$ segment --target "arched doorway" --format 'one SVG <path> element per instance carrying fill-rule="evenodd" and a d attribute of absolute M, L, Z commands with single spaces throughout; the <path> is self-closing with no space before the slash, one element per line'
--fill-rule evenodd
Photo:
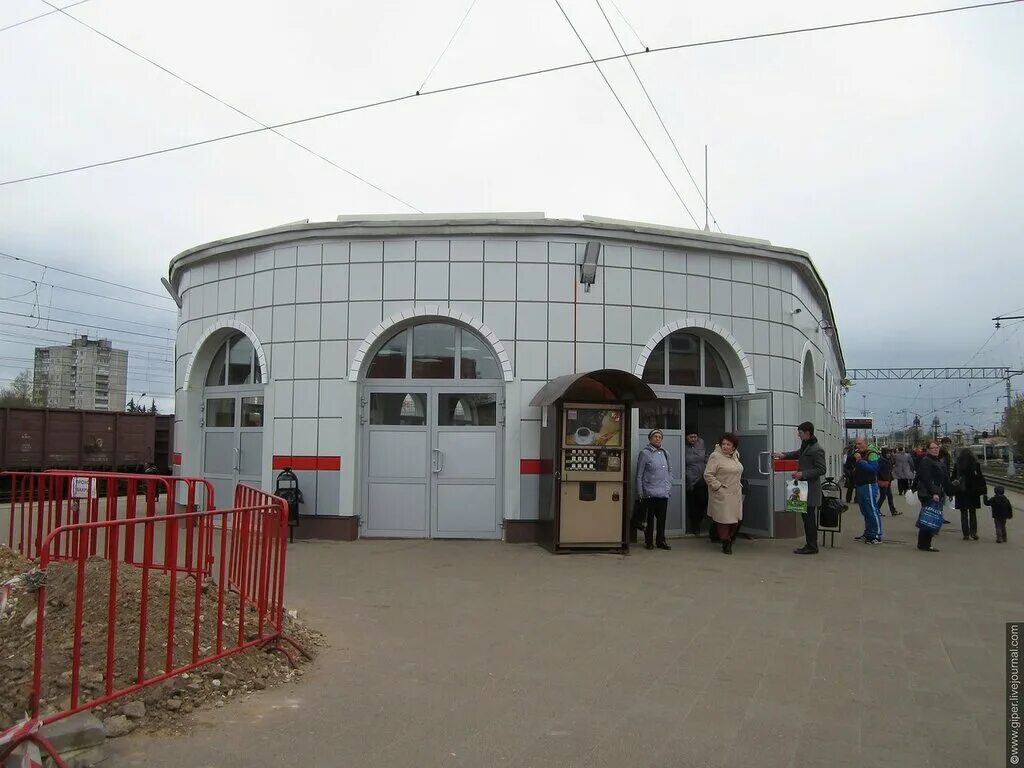
<path fill-rule="evenodd" d="M 673 488 L 669 503 L 666 527 L 669 533 L 679 535 L 686 532 L 686 433 L 694 430 L 704 442 L 705 454 L 709 455 L 721 434 L 729 428 L 741 437 L 745 474 L 758 499 L 757 507 L 765 507 L 765 512 L 745 516 L 745 530 L 769 535 L 771 527 L 768 499 L 771 493 L 758 462 L 758 454 L 763 454 L 770 429 L 770 395 L 750 394 L 743 365 L 732 345 L 719 335 L 707 329 L 688 327 L 673 331 L 659 340 L 646 360 L 641 377 L 659 396 L 658 402 L 639 408 L 635 438 L 636 445 L 645 445 L 648 431 L 658 427 L 664 434 L 664 446 L 672 458 Z M 749 460 L 743 446 L 754 451 Z"/>
<path fill-rule="evenodd" d="M 361 503 L 364 535 L 425 538 L 500 538 L 504 404 L 503 370 L 492 347 L 472 329 L 447 322 L 427 321 L 396 330 L 367 355 L 362 377 L 363 390 L 362 481 Z"/>
<path fill-rule="evenodd" d="M 230 506 L 236 483 L 243 481 L 259 486 L 261 482 L 263 459 L 264 398 L 263 375 L 260 360 L 251 341 L 244 333 L 236 332 L 226 336 L 217 344 L 206 373 L 202 390 L 202 472 L 213 484 L 218 506 Z"/>

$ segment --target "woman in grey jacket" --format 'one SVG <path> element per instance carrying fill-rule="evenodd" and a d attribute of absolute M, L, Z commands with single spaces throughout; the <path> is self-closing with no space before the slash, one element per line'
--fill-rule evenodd
<path fill-rule="evenodd" d="M 663 434 L 660 430 L 655 429 L 648 434 L 649 444 L 639 451 L 637 461 L 636 484 L 636 493 L 643 501 L 646 510 L 645 549 L 652 550 L 656 545 L 659 549 L 670 550 L 665 538 L 667 503 L 671 494 L 672 482 L 669 454 L 662 448 Z M 657 526 L 657 535 L 655 540 L 655 522 Z"/>

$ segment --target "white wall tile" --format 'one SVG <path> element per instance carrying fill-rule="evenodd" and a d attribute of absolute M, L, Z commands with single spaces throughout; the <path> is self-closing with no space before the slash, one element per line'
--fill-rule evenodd
<path fill-rule="evenodd" d="M 486 240 L 484 243 L 484 261 L 511 262 L 515 262 L 516 258 L 516 240 Z"/>
<path fill-rule="evenodd" d="M 710 311 L 710 279 L 704 277 L 696 276 L 691 273 L 687 278 L 687 310 L 691 312 L 706 313 Z M 690 258 L 694 255 L 690 253 Z"/>
<path fill-rule="evenodd" d="M 664 253 L 665 265 L 665 272 L 685 273 L 687 270 L 687 259 L 686 254 L 683 250 L 666 249 Z"/>
<path fill-rule="evenodd" d="M 602 248 L 601 261 L 605 266 L 630 268 L 630 248 L 623 246 L 604 245 Z"/>
<path fill-rule="evenodd" d="M 574 305 L 566 303 L 551 303 L 547 305 L 548 315 L 548 339 L 554 341 L 574 341 Z"/>
<path fill-rule="evenodd" d="M 708 253 L 690 252 L 687 257 L 688 274 L 703 276 L 710 276 L 710 258 Z"/>
<path fill-rule="evenodd" d="M 297 251 L 297 266 L 303 266 L 320 265 L 322 261 L 322 243 L 307 244 L 299 245 Z"/>
<path fill-rule="evenodd" d="M 360 302 L 352 301 L 349 306 L 349 339 L 364 339 L 374 327 L 382 321 L 382 307 L 381 302 Z"/>
<path fill-rule="evenodd" d="M 753 354 L 750 357 L 754 372 L 755 386 L 757 390 L 761 392 L 770 390 L 770 371 L 769 362 L 771 358 L 765 355 Z"/>
<path fill-rule="evenodd" d="M 666 308 L 682 310 L 686 308 L 687 297 L 686 294 L 686 275 L 666 272 L 663 276 L 664 280 L 664 304 Z"/>
<path fill-rule="evenodd" d="M 664 327 L 664 315 L 663 310 L 638 307 L 633 307 L 632 312 L 632 343 L 642 345 L 646 345 L 655 332 Z"/>
<path fill-rule="evenodd" d="M 292 455 L 292 419 L 288 418 L 274 418 L 273 453 L 276 455 Z"/>
<path fill-rule="evenodd" d="M 482 262 L 453 264 L 451 268 L 450 281 L 451 301 L 459 300 L 480 301 L 483 297 L 483 272 L 484 266 Z"/>
<path fill-rule="evenodd" d="M 539 454 L 541 434 L 541 422 L 524 420 L 520 422 L 520 454 L 521 458 L 536 458 Z"/>
<path fill-rule="evenodd" d="M 732 276 L 732 271 L 731 258 L 727 256 L 711 255 L 710 260 L 710 274 L 712 278 L 717 278 L 726 280 L 730 280 Z"/>
<path fill-rule="evenodd" d="M 605 365 L 610 368 L 632 372 L 634 363 L 631 346 L 619 344 L 605 344 Z"/>
<path fill-rule="evenodd" d="M 483 256 L 484 245 L 482 240 L 470 240 L 452 239 L 450 247 L 450 257 L 451 261 L 483 261 Z"/>
<path fill-rule="evenodd" d="M 294 303 L 296 294 L 296 270 L 292 267 L 287 268 L 278 268 L 272 273 L 274 282 L 274 304 L 278 306 L 282 304 Z"/>
<path fill-rule="evenodd" d="M 347 242 L 328 242 L 323 245 L 323 264 L 343 264 L 349 262 L 349 243 Z"/>
<path fill-rule="evenodd" d="M 527 419 L 542 419 L 542 408 L 531 406 L 529 404 L 535 395 L 542 389 L 546 382 L 542 381 L 524 381 L 520 383 L 520 418 Z M 510 413 L 509 417 L 510 422 L 514 415 Z"/>
<path fill-rule="evenodd" d="M 284 306 L 275 306 L 273 309 L 273 342 L 279 342 L 290 341 L 294 340 L 295 326 L 295 310 L 294 305 L 289 304 Z"/>
<path fill-rule="evenodd" d="M 322 269 L 319 265 L 298 267 L 296 274 L 296 302 L 319 302 L 321 299 L 321 287 Z"/>
<path fill-rule="evenodd" d="M 236 259 L 232 256 L 231 256 L 217 260 L 218 272 L 218 279 L 232 278 L 236 276 Z"/>
<path fill-rule="evenodd" d="M 603 342 L 605 337 L 604 326 L 604 309 L 599 305 L 576 305 L 576 337 L 577 341 Z"/>
<path fill-rule="evenodd" d="M 631 300 L 631 286 L 630 271 L 626 269 L 607 267 L 605 271 L 605 300 L 607 304 L 629 305 Z"/>
<path fill-rule="evenodd" d="M 432 240 L 429 239 L 425 240 L 417 240 L 416 245 L 416 261 L 448 261 L 450 244 L 449 239 L 440 239 Z"/>
<path fill-rule="evenodd" d="M 274 271 L 270 270 L 266 271 L 258 272 L 254 275 L 254 291 L 253 306 L 258 307 L 269 307 L 273 305 L 274 275 Z"/>
<path fill-rule="evenodd" d="M 782 275 L 780 265 L 776 262 L 768 262 L 769 282 L 769 286 L 773 288 L 782 288 Z"/>
<path fill-rule="evenodd" d="M 255 258 L 253 253 L 246 253 L 236 257 L 236 275 L 253 274 L 255 263 Z"/>
<path fill-rule="evenodd" d="M 321 304 L 302 304 L 295 307 L 295 340 L 300 341 L 312 341 L 321 339 Z"/>
<path fill-rule="evenodd" d="M 595 283 L 588 287 L 584 285 L 579 285 L 577 291 L 577 302 L 580 304 L 587 304 L 602 305 L 604 301 L 605 275 L 603 266 L 598 266 L 596 272 L 595 279 Z"/>
<path fill-rule="evenodd" d="M 546 303 L 540 302 L 520 302 L 517 307 L 516 340 L 546 341 L 548 337 Z"/>
<path fill-rule="evenodd" d="M 271 374 L 272 380 L 286 380 L 294 378 L 294 344 L 290 342 L 286 343 L 274 343 L 271 347 Z"/>
<path fill-rule="evenodd" d="M 534 241 L 519 241 L 517 244 L 517 261 L 521 262 L 547 263 L 548 259 L 548 243 L 544 241 L 540 242 Z"/>
<path fill-rule="evenodd" d="M 547 342 L 526 341 L 528 342 L 516 342 L 516 356 L 517 360 L 516 377 L 522 379 L 547 380 Z"/>
<path fill-rule="evenodd" d="M 204 284 L 201 289 L 203 299 L 202 304 L 204 317 L 211 317 L 219 313 L 218 305 L 219 293 L 219 287 L 217 282 L 210 282 Z"/>
<path fill-rule="evenodd" d="M 769 283 L 768 274 L 768 266 L 766 262 L 758 260 L 752 262 L 752 282 L 756 285 L 767 287 Z"/>
<path fill-rule="evenodd" d="M 577 248 L 575 243 L 569 242 L 550 242 L 548 248 L 548 258 L 550 263 L 575 265 L 578 263 L 577 256 Z"/>
<path fill-rule="evenodd" d="M 548 296 L 547 281 L 548 283 L 547 264 L 519 263 L 517 267 L 517 296 L 520 301 L 546 301 Z"/>
<path fill-rule="evenodd" d="M 274 264 L 276 268 L 293 267 L 297 265 L 297 248 L 294 246 L 286 247 L 276 248 L 274 252 Z"/>
<path fill-rule="evenodd" d="M 423 300 L 447 301 L 449 294 L 449 263 L 430 262 L 422 263 L 418 262 L 416 265 L 415 288 L 416 301 Z"/>
<path fill-rule="evenodd" d="M 630 307 L 605 306 L 605 341 L 610 344 L 619 343 L 629 344 L 632 340 Z"/>
<path fill-rule="evenodd" d="M 769 351 L 769 337 L 770 339 L 769 322 L 755 319 L 753 322 L 754 326 L 754 341 L 753 350 L 760 354 L 767 354 Z"/>
<path fill-rule="evenodd" d="M 782 295 L 781 291 L 772 289 L 769 294 L 769 319 L 774 322 L 778 323 L 783 321 L 782 310 Z"/>
<path fill-rule="evenodd" d="M 349 297 L 349 264 L 325 264 L 322 270 L 322 301 L 347 301 Z"/>
<path fill-rule="evenodd" d="M 783 354 L 783 327 L 776 323 L 769 324 L 769 346 L 768 350 L 770 354 L 781 357 Z"/>
<path fill-rule="evenodd" d="M 760 284 L 753 285 L 753 318 L 760 320 L 768 320 L 770 315 L 769 302 L 769 289 Z"/>
<path fill-rule="evenodd" d="M 383 241 L 359 241 L 350 243 L 349 261 L 353 263 L 360 262 L 379 262 L 383 260 Z"/>
<path fill-rule="evenodd" d="M 482 322 L 483 308 L 483 302 L 478 301 L 452 300 L 449 305 L 452 310 L 464 313 L 477 320 Z"/>
<path fill-rule="evenodd" d="M 314 418 L 318 416 L 319 396 L 319 380 L 294 380 L 294 392 L 293 417 Z M 299 371 L 299 365 L 296 370 Z"/>
<path fill-rule="evenodd" d="M 380 300 L 383 296 L 382 263 L 354 263 L 349 266 L 349 281 L 350 297 L 351 301 Z M 356 243 L 352 245 L 354 253 Z M 329 297 L 325 290 L 325 299 Z"/>
<path fill-rule="evenodd" d="M 235 280 L 233 278 L 221 280 L 217 284 L 218 295 L 217 304 L 217 313 L 229 312 L 233 312 L 235 308 Z"/>
<path fill-rule="evenodd" d="M 321 306 L 321 339 L 348 339 L 348 305 L 345 301 L 336 303 L 326 303 Z"/>
<path fill-rule="evenodd" d="M 320 364 L 321 370 L 320 374 L 323 379 L 342 379 L 347 378 L 350 364 L 347 353 L 347 341 L 320 341 Z"/>
<path fill-rule="evenodd" d="M 253 308 L 254 285 L 254 276 L 251 274 L 244 274 L 235 280 L 235 306 L 236 310 L 242 310 Z"/>
<path fill-rule="evenodd" d="M 548 377 L 552 379 L 564 375 L 569 374 L 574 372 L 574 356 L 573 351 L 574 345 L 570 342 L 550 342 L 548 345 Z"/>
<path fill-rule="evenodd" d="M 254 310 L 253 317 L 253 330 L 260 341 L 265 343 L 272 341 L 272 322 L 273 312 L 271 307 Z"/>
<path fill-rule="evenodd" d="M 553 264 L 548 266 L 548 295 L 550 301 L 559 302 L 572 302 L 575 296 L 583 292 L 583 287 L 578 283 L 579 271 L 575 265 L 569 264 Z"/>
<path fill-rule="evenodd" d="M 343 418 L 324 418 L 324 412 L 325 399 L 322 387 L 321 392 L 321 416 L 318 423 L 318 456 L 332 456 L 341 455 L 343 448 L 343 437 L 346 426 Z M 330 382 L 322 382 L 327 385 Z"/>
<path fill-rule="evenodd" d="M 783 390 L 785 387 L 784 362 L 781 358 L 773 357 L 769 359 L 770 365 L 770 388 L 774 390 Z"/>
<path fill-rule="evenodd" d="M 633 306 L 664 307 L 665 273 L 634 269 L 631 272 L 631 298 Z"/>
<path fill-rule="evenodd" d="M 737 281 L 752 282 L 753 278 L 753 273 L 752 260 L 744 257 L 732 257 L 732 279 Z"/>
<path fill-rule="evenodd" d="M 515 339 L 516 327 L 516 305 L 512 302 L 484 302 L 483 321 L 506 345 Z M 487 269 L 492 268 L 488 265 Z"/>
<path fill-rule="evenodd" d="M 257 272 L 273 269 L 274 265 L 274 253 L 273 248 L 269 250 L 262 251 L 255 253 L 254 270 Z"/>
<path fill-rule="evenodd" d="M 743 350 L 750 353 L 754 348 L 754 341 L 753 320 L 748 319 L 734 318 L 732 333 Z"/>
<path fill-rule="evenodd" d="M 415 240 L 407 239 L 401 240 L 392 240 L 384 241 L 383 246 L 383 259 L 385 262 L 394 261 L 414 261 L 416 256 L 416 244 Z"/>
<path fill-rule="evenodd" d="M 516 264 L 496 263 L 485 265 L 484 282 L 485 290 L 484 297 L 486 301 L 499 300 L 512 301 L 516 300 Z M 485 257 L 488 252 L 485 248 Z M 486 245 L 490 247 L 490 242 Z"/>
<path fill-rule="evenodd" d="M 732 314 L 732 283 L 726 280 L 716 279 L 712 279 L 711 284 L 711 301 L 710 308 L 713 313 Z"/>
<path fill-rule="evenodd" d="M 740 283 L 734 282 L 732 285 L 733 303 L 732 301 L 733 313 L 738 316 L 747 317 L 753 316 L 753 286 L 747 283 Z"/>
<path fill-rule="evenodd" d="M 604 368 L 604 345 L 599 343 L 579 343 L 576 347 L 576 367 L 579 372 L 597 370 Z"/>
<path fill-rule="evenodd" d="M 314 418 L 298 418 L 292 420 L 293 434 L 292 439 L 292 455 L 317 455 L 318 451 L 317 440 L 317 428 L 318 420 Z"/>
<path fill-rule="evenodd" d="M 664 255 L 662 250 L 642 247 L 633 247 L 631 265 L 633 269 L 643 269 L 663 271 L 664 265 Z"/>
<path fill-rule="evenodd" d="M 415 295 L 415 265 L 411 262 L 385 262 L 384 267 L 384 299 L 408 301 L 413 299 Z"/>

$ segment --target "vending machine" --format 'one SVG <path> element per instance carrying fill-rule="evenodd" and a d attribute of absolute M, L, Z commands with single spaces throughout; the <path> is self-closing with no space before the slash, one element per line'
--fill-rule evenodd
<path fill-rule="evenodd" d="M 559 471 L 561 481 L 556 545 L 565 548 L 618 548 L 624 546 L 626 511 L 625 471 L 629 465 L 624 443 L 626 413 L 623 405 L 595 403 L 563 403 Z"/>

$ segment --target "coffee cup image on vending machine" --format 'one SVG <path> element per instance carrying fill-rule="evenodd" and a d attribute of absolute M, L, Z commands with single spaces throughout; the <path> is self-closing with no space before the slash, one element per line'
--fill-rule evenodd
<path fill-rule="evenodd" d="M 589 427 L 581 426 L 574 432 L 575 443 L 582 446 L 589 445 L 593 442 L 595 436 L 593 431 Z"/>

